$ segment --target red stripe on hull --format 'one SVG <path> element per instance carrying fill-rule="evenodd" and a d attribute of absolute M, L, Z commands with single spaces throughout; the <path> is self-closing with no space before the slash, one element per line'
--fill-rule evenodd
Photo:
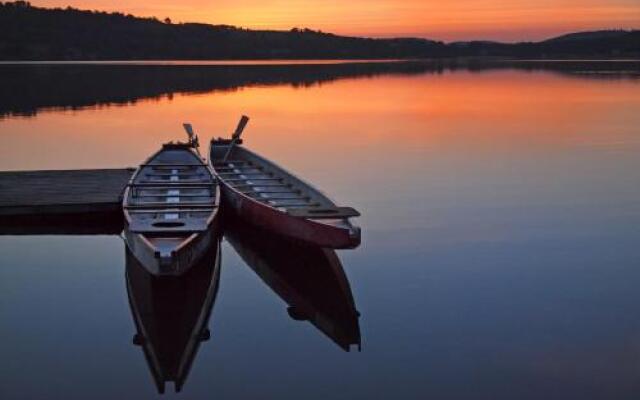
<path fill-rule="evenodd" d="M 292 239 L 327 248 L 354 248 L 360 244 L 360 234 L 352 235 L 349 228 L 334 226 L 308 219 L 293 217 L 239 193 L 223 181 L 221 185 L 223 199 L 233 210 L 237 215 L 246 221 Z"/>

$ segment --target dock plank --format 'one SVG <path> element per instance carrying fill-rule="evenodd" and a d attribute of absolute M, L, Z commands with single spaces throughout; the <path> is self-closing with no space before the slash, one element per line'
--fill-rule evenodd
<path fill-rule="evenodd" d="M 121 197 L 125 187 L 135 169 L 126 169 L 65 170 L 33 171 L 16 171 L 0 172 L 0 216 L 47 216 L 63 214 L 104 213 L 121 211 Z"/>

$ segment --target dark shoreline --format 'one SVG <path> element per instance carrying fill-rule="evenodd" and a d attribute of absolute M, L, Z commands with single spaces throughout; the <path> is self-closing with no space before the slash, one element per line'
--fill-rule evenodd
<path fill-rule="evenodd" d="M 290 85 L 294 87 L 306 87 L 328 83 L 342 79 L 364 79 L 382 75 L 400 75 L 440 74 L 456 71 L 479 73 L 487 71 L 516 69 L 528 72 L 543 71 L 557 73 L 581 79 L 640 79 L 640 60 L 620 62 L 605 62 L 573 61 L 553 62 L 474 59 L 465 60 L 443 60 L 361 63 L 313 64 L 298 64 L 211 65 L 167 64 L 56 63 L 0 64 L 0 119 L 9 116 L 34 116 L 41 111 L 51 109 L 79 109 L 101 106 L 130 104 L 140 100 L 167 97 L 177 94 L 190 94 L 236 90 L 242 87 L 258 85 Z"/>
<path fill-rule="evenodd" d="M 382 64 L 415 62 L 420 63 L 444 63 L 449 64 L 480 63 L 640 63 L 640 57 L 616 58 L 603 58 L 599 57 L 591 58 L 516 58 L 494 57 L 433 57 L 431 58 L 381 59 L 360 59 L 354 58 L 332 59 L 300 59 L 296 58 L 286 59 L 276 58 L 268 59 L 130 59 L 96 60 L 91 59 L 75 60 L 0 60 L 0 66 L 5 65 L 110 65 L 118 66 L 133 65 L 184 66 L 261 66 L 284 65 L 330 65 L 353 64 Z"/>
<path fill-rule="evenodd" d="M 527 59 L 640 57 L 640 30 L 605 30 L 571 33 L 537 42 L 504 43 L 480 40 L 448 43 L 424 38 L 375 38 L 343 36 L 302 28 L 295 28 L 288 31 L 262 30 L 250 30 L 227 25 L 215 25 L 195 23 L 173 23 L 169 20 L 161 21 L 155 18 L 142 18 L 115 12 L 111 13 L 76 9 L 69 7 L 64 9 L 35 7 L 24 1 L 0 3 L 0 60 L 146 60 L 163 59 L 186 60 L 258 60 L 288 59 L 305 60 L 332 59 L 417 59 L 449 57 L 494 57 Z"/>

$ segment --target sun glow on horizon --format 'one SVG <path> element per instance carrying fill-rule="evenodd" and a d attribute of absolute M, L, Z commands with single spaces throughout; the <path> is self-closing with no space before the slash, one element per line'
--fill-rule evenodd
<path fill-rule="evenodd" d="M 640 28 L 640 3 L 636 0 L 537 0 L 489 0 L 480 2 L 472 0 L 452 0 L 445 3 L 416 0 L 353 0 L 347 3 L 334 1 L 308 0 L 247 0 L 240 2 L 232 0 L 187 0 L 177 3 L 166 0 L 141 1 L 133 3 L 126 3 L 113 0 L 33 0 L 32 5 L 46 7 L 72 7 L 84 9 L 130 13 L 137 16 L 154 16 L 160 19 L 168 17 L 175 22 L 195 22 L 231 25 L 253 29 L 287 30 L 296 27 L 305 27 L 345 35 L 379 37 L 415 36 L 447 41 L 464 40 L 488 40 L 517 41 L 538 40 L 569 32 L 602 29 L 629 29 Z"/>

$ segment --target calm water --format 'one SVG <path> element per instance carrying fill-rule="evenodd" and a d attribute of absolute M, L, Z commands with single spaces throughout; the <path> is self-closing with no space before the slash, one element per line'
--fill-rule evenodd
<path fill-rule="evenodd" d="M 164 141 L 182 139 L 181 122 L 191 121 L 204 144 L 213 136 L 228 136 L 242 113 L 253 117 L 245 133 L 245 144 L 312 182 L 342 204 L 360 209 L 363 244 L 356 250 L 337 252 L 359 313 L 362 352 L 346 352 L 313 324 L 290 318 L 286 303 L 242 259 L 228 239 L 222 240 L 219 285 L 209 323 L 210 339 L 201 343 L 180 395 L 169 384 L 165 398 L 427 398 L 636 399 L 640 390 L 640 70 L 637 63 L 578 63 L 468 66 L 375 63 L 369 64 L 226 66 L 110 65 L 0 66 L 0 170 L 91 168 L 135 166 Z M 0 235 L 0 397 L 6 399 L 154 397 L 158 393 L 142 349 L 131 342 L 136 330 L 127 292 L 125 245 L 119 236 L 18 236 Z M 327 283 L 326 293 L 316 293 L 294 279 L 294 289 L 324 301 L 335 301 L 335 287 Z"/>

